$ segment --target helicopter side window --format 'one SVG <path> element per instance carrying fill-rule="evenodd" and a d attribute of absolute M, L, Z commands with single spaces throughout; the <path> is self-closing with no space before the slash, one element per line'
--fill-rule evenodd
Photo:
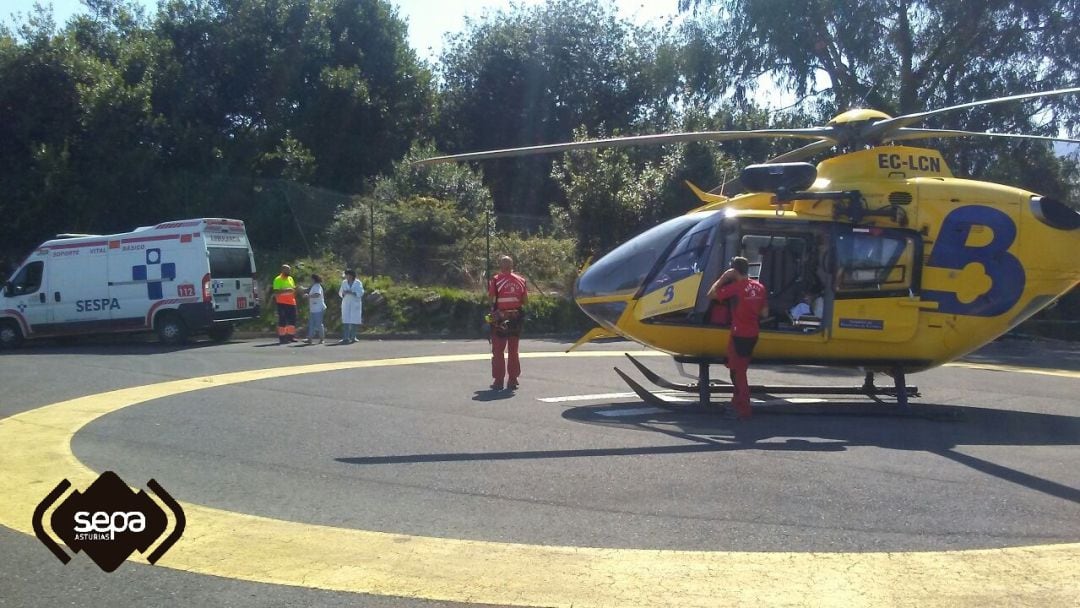
<path fill-rule="evenodd" d="M 639 290 L 642 284 L 664 254 L 683 234 L 704 218 L 703 214 L 698 213 L 676 218 L 654 227 L 618 247 L 585 270 L 578 279 L 575 290 L 577 297 L 589 297 L 606 296 L 633 293 Z"/>
<path fill-rule="evenodd" d="M 837 260 L 836 288 L 839 294 L 860 295 L 870 292 L 907 292 L 912 286 L 915 256 L 914 239 L 910 237 L 887 235 L 873 229 L 855 229 L 848 233 L 838 235 L 836 244 Z"/>
<path fill-rule="evenodd" d="M 643 293 L 649 293 L 697 273 L 702 272 L 710 250 L 712 239 L 713 228 L 705 228 L 688 234 L 683 237 L 672 251 L 668 258 L 646 287 Z"/>

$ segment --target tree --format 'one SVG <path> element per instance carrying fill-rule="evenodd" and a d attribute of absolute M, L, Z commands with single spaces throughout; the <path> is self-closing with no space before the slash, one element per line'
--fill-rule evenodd
<path fill-rule="evenodd" d="M 160 59 L 163 72 L 155 95 L 155 109 L 175 123 L 169 148 L 175 163 L 198 172 L 219 171 L 243 176 L 259 169 L 285 168 L 279 162 L 259 166 L 265 155 L 289 148 L 312 159 L 300 173 L 292 172 L 312 184 L 348 192 L 361 192 L 365 180 L 386 170 L 406 152 L 414 139 L 426 133 L 432 116 L 433 92 L 430 74 L 406 43 L 406 25 L 385 0 L 176 0 L 166 5 L 156 24 L 157 34 L 168 42 L 168 53 Z"/>
<path fill-rule="evenodd" d="M 517 5 L 467 24 L 464 32 L 450 39 L 442 58 L 439 137 L 440 148 L 458 152 L 568 141 L 578 125 L 611 132 L 630 129 L 639 119 L 665 110 L 669 88 L 653 81 L 657 74 L 649 67 L 656 54 L 647 35 L 616 16 L 612 3 L 595 0 L 555 0 L 533 7 Z M 484 172 L 499 210 L 536 214 L 545 213 L 548 202 L 559 198 L 559 191 L 549 179 L 552 157 L 533 157 L 522 159 L 492 161 Z"/>
<path fill-rule="evenodd" d="M 175 217 L 207 214 L 267 219 L 270 246 L 278 245 L 281 212 L 293 203 L 288 188 L 271 188 L 280 200 L 268 206 L 264 179 L 290 181 L 359 193 L 373 176 L 390 170 L 416 138 L 426 135 L 434 113 L 431 74 L 407 45 L 405 24 L 386 0 L 169 0 L 150 20 L 136 0 L 87 0 L 89 14 L 77 16 L 58 29 L 48 9 L 33 12 L 15 31 L 0 27 L 0 182 L 5 230 L 15 235 L 4 242 L 5 258 L 21 257 L 28 248 L 58 232 L 122 230 Z"/>
<path fill-rule="evenodd" d="M 818 120 L 824 120 L 841 110 L 866 105 L 897 115 L 1024 92 L 1074 86 L 1080 76 L 1080 47 L 1063 42 L 1080 36 L 1080 7 L 1075 0 L 992 1 L 975 3 L 958 0 L 813 0 L 799 4 L 778 0 L 680 0 L 680 9 L 701 12 L 716 7 L 706 18 L 709 26 L 698 31 L 712 32 L 712 38 L 703 43 L 708 55 L 729 57 L 707 85 L 745 98 L 763 75 L 803 96 L 817 96 Z M 960 173 L 991 179 L 1020 175 L 1019 186 L 1046 190 L 1047 167 L 1054 176 L 1050 190 L 1067 190 L 1062 173 L 1068 171 L 1044 144 L 1026 144 L 1026 152 L 1020 156 L 1012 143 L 984 140 L 948 140 L 940 146 Z M 1075 96 L 1039 99 L 1028 103 L 993 105 L 936 117 L 926 126 L 970 130 L 990 129 L 1056 136 L 1062 127 L 1075 130 L 1080 110 Z"/>
<path fill-rule="evenodd" d="M 128 228 L 149 218 L 151 208 L 145 202 L 153 198 L 154 178 L 158 167 L 157 122 L 150 113 L 152 40 L 146 36 L 138 14 L 121 3 L 91 2 L 91 15 L 78 17 L 58 32 L 48 12 L 37 13 L 21 28 L 17 37 L 8 31 L 0 44 L 0 103 L 6 118 L 0 128 L 0 188 L 5 193 L 4 226 L 13 233 L 4 243 L 17 255 L 58 232 L 113 230 Z"/>
<path fill-rule="evenodd" d="M 724 73 L 716 74 L 715 87 L 731 77 L 741 95 L 761 76 L 767 74 L 800 95 L 827 90 L 835 108 L 846 109 L 863 102 L 896 115 L 1034 88 L 1053 89 L 1077 81 L 1080 53 L 1074 45 L 1062 45 L 1062 39 L 1074 39 L 1080 32 L 1080 9 L 1073 0 L 1040 0 L 1020 3 L 998 0 L 974 4 L 960 0 L 812 0 L 801 4 L 776 0 L 728 0 L 713 15 L 709 23 L 716 45 L 731 60 Z M 717 4 L 714 0 L 680 0 L 680 10 L 697 10 Z M 1059 99 L 1039 102 L 1045 107 L 1063 109 L 1069 104 Z M 1079 116 L 1074 108 L 1068 115 L 1074 120 Z"/>
<path fill-rule="evenodd" d="M 454 267 L 462 254 L 461 240 L 482 234 L 486 213 L 492 209 L 491 197 L 479 175 L 464 165 L 448 164 L 417 166 L 412 161 L 437 155 L 431 144 L 416 144 L 402 161 L 394 163 L 393 171 L 376 179 L 368 195 L 356 198 L 349 206 L 341 210 L 326 232 L 326 244 L 338 255 L 365 268 L 372 268 L 371 252 L 375 252 L 378 273 L 420 282 L 431 281 L 456 282 L 461 280 Z"/>
<path fill-rule="evenodd" d="M 552 175 L 562 190 L 567 202 L 566 212 L 577 240 L 577 255 L 581 260 L 604 253 L 649 227 L 702 205 L 686 185 L 686 181 L 713 186 L 724 173 L 733 174 L 733 163 L 713 146 L 689 143 L 642 151 L 625 148 L 572 151 L 564 154 L 553 168 Z M 575 140 L 587 139 L 586 131 L 580 130 L 575 133 Z M 552 215 L 559 216 L 561 210 L 556 209 Z"/>
<path fill-rule="evenodd" d="M 415 197 L 430 198 L 453 203 L 461 215 L 477 217 L 493 210 L 491 194 L 482 181 L 482 174 L 464 165 L 453 163 L 414 166 L 415 161 L 439 155 L 431 143 L 416 143 L 402 160 L 394 163 L 392 172 L 377 177 L 372 188 L 372 196 L 377 204 L 385 205 Z"/>

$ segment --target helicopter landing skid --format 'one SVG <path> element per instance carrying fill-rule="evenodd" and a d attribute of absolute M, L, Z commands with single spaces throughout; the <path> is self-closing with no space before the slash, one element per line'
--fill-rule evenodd
<path fill-rule="evenodd" d="M 904 371 L 895 369 L 891 374 L 895 383 L 895 387 L 879 387 L 875 385 L 872 372 L 867 372 L 864 383 L 860 386 L 851 387 L 831 386 L 763 385 L 750 385 L 750 394 L 785 395 L 858 395 L 870 397 L 884 396 L 896 398 L 899 406 L 905 409 L 909 407 L 908 398 L 920 396 L 917 386 L 907 386 Z M 628 353 L 623 353 L 630 361 L 650 382 L 664 389 L 698 395 L 698 406 L 709 407 L 713 405 L 710 399 L 711 394 L 733 394 L 734 385 L 717 381 L 710 381 L 709 369 L 711 362 L 698 361 L 699 371 L 699 381 L 695 383 L 683 383 L 673 382 L 658 375 Z M 649 404 L 669 408 L 673 402 L 665 399 L 647 389 L 616 367 L 615 371 L 630 387 L 636 394 Z"/>

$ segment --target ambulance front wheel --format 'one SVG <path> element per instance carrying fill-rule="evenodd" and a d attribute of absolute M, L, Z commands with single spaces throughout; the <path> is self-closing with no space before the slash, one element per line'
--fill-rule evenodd
<path fill-rule="evenodd" d="M 179 345 L 187 342 L 188 332 L 187 327 L 179 315 L 171 311 L 165 311 L 158 315 L 155 322 L 155 329 L 160 340 L 163 344 L 170 345 Z"/>
<path fill-rule="evenodd" d="M 8 349 L 18 347 L 22 342 L 24 337 L 17 323 L 9 319 L 0 321 L 0 349 Z"/>
<path fill-rule="evenodd" d="M 215 342 L 224 342 L 228 340 L 232 337 L 234 330 L 234 325 L 231 323 L 216 323 L 209 328 L 208 333 L 211 340 Z"/>

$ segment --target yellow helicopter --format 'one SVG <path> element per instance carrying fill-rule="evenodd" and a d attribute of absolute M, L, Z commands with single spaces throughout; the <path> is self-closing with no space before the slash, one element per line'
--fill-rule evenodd
<path fill-rule="evenodd" d="M 903 407 L 918 390 L 906 384 L 905 375 L 942 365 L 983 346 L 1046 307 L 1080 283 L 1080 213 L 1060 201 L 1007 185 L 955 178 L 939 151 L 903 145 L 910 140 L 983 136 L 1075 142 L 1079 140 L 1029 135 L 912 128 L 927 117 L 979 106 L 1080 92 L 1080 87 L 998 98 L 896 117 L 865 108 L 843 112 L 823 127 L 662 134 L 581 141 L 438 157 L 420 163 L 455 162 L 603 147 L 754 138 L 810 139 L 812 143 L 758 165 L 746 166 L 740 178 L 746 193 L 731 197 L 705 192 L 689 184 L 703 205 L 645 231 L 581 270 L 573 295 L 580 308 L 600 325 L 571 348 L 602 337 L 620 336 L 699 365 L 696 385 L 667 381 L 630 358 L 649 381 L 666 388 L 698 393 L 701 404 L 708 404 L 710 393 L 731 393 L 731 385 L 710 383 L 708 366 L 724 362 L 730 327 L 716 324 L 707 290 L 736 255 L 750 260 L 750 275 L 767 286 L 773 318 L 763 323 L 754 362 L 856 367 L 867 371 L 861 387 L 751 387 L 754 393 L 893 395 Z M 846 152 L 815 165 L 799 161 L 835 147 Z M 659 399 L 620 370 L 615 370 L 645 400 L 659 404 Z M 896 387 L 874 387 L 873 374 L 881 371 L 892 377 Z"/>

